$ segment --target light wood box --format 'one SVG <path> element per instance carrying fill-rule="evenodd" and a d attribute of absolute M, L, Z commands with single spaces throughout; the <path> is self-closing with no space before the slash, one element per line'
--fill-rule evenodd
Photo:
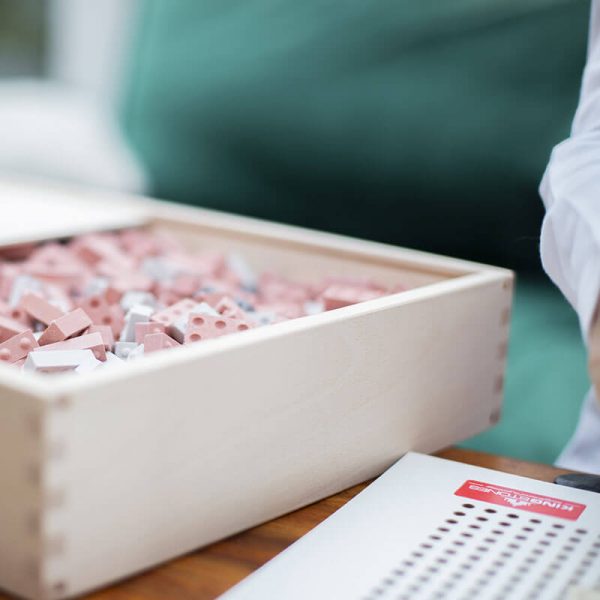
<path fill-rule="evenodd" d="M 172 232 L 191 247 L 240 251 L 256 268 L 273 270 L 303 281 L 334 274 L 370 277 L 387 285 L 403 282 L 414 289 L 369 302 L 152 355 L 135 362 L 83 376 L 37 377 L 0 364 L 0 587 L 27 598 L 60 598 L 80 594 L 285 513 L 379 474 L 408 450 L 431 452 L 482 431 L 498 420 L 501 407 L 512 288 L 511 271 L 379 244 L 144 199 L 7 181 L 0 184 L 0 204 L 3 208 L 0 241 L 2 245 L 68 236 L 85 231 L 141 224 Z"/>

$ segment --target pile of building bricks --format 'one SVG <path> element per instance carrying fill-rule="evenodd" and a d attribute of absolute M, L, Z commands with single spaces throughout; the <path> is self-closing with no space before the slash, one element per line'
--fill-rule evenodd
<path fill-rule="evenodd" d="M 63 242 L 50 242 L 0 250 L 0 360 L 27 371 L 50 373 L 70 372 L 83 373 L 104 366 L 137 359 L 146 354 L 212 339 L 377 298 L 404 290 L 402 285 L 389 289 L 372 282 L 331 276 L 316 284 L 302 284 L 270 272 L 256 273 L 239 254 L 187 251 L 176 239 L 141 228 L 119 232 L 88 234 Z"/>

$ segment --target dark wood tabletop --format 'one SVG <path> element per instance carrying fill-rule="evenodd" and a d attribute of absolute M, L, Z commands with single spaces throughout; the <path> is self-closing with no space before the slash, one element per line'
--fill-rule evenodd
<path fill-rule="evenodd" d="M 294 542 L 334 512 L 367 486 L 369 481 L 335 495 L 187 555 L 171 561 L 147 572 L 87 596 L 85 600 L 186 600 L 201 600 L 215 598 L 261 566 Z M 562 471 L 549 466 L 458 448 L 450 448 L 436 454 L 443 458 L 551 482 Z M 10 596 L 0 595 L 0 600 L 10 600 Z"/>

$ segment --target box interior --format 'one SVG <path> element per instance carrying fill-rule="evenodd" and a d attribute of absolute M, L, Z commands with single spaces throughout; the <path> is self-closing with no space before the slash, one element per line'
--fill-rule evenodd
<path fill-rule="evenodd" d="M 411 289 L 470 274 L 472 270 L 436 265 L 414 264 L 409 257 L 410 251 L 406 251 L 407 256 L 402 258 L 403 249 L 395 248 L 396 257 L 371 254 L 364 252 L 371 243 L 355 240 L 356 250 L 335 248 L 315 241 L 311 243 L 275 236 L 270 237 L 242 230 L 230 230 L 213 226 L 160 217 L 151 220 L 148 226 L 153 231 L 170 233 L 190 250 L 232 252 L 239 252 L 257 272 L 266 271 L 273 272 L 299 282 L 308 283 L 316 282 L 328 276 L 367 278 L 377 283 L 389 286 L 401 284 Z"/>
<path fill-rule="evenodd" d="M 270 271 L 302 283 L 317 282 L 328 276 L 363 278 L 389 287 L 401 284 L 410 290 L 477 273 L 483 266 L 380 244 L 303 230 L 285 226 L 218 214 L 212 221 L 213 214 L 185 208 L 177 215 L 179 208 L 174 209 L 170 205 L 168 211 L 149 217 L 138 227 L 144 227 L 156 232 L 165 232 L 176 238 L 190 251 L 238 252 L 258 272 Z M 1 364 L 3 371 L 12 367 Z M 25 374 L 28 379 L 38 375 Z M 14 245 L 0 247 L 15 249 Z M 70 235 L 59 239 L 67 240 Z"/>
<path fill-rule="evenodd" d="M 277 236 L 269 237 L 247 231 L 222 229 L 214 226 L 159 217 L 148 221 L 143 227 L 156 232 L 168 233 L 177 239 L 190 251 L 238 252 L 257 272 L 272 272 L 303 283 L 316 282 L 330 276 L 368 279 L 387 286 L 402 284 L 410 289 L 470 274 L 473 270 L 430 264 L 414 264 L 409 257 L 402 258 L 403 249 L 393 248 L 397 253 L 395 257 L 379 255 L 366 254 L 362 245 L 371 246 L 370 242 L 356 240 L 357 250 L 333 248 L 323 244 L 302 242 Z M 0 248 L 9 248 L 18 253 L 18 244 L 0 244 Z M 58 239 L 49 238 L 42 240 L 35 240 L 35 244 Z"/>

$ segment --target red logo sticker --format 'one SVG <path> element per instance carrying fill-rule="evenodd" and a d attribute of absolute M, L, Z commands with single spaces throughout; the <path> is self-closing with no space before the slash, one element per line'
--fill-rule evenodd
<path fill-rule="evenodd" d="M 587 505 L 566 501 L 556 498 L 534 494 L 528 492 L 477 481 L 468 480 L 455 493 L 455 495 L 481 501 L 503 506 L 570 520 L 577 520 L 585 509 Z"/>

